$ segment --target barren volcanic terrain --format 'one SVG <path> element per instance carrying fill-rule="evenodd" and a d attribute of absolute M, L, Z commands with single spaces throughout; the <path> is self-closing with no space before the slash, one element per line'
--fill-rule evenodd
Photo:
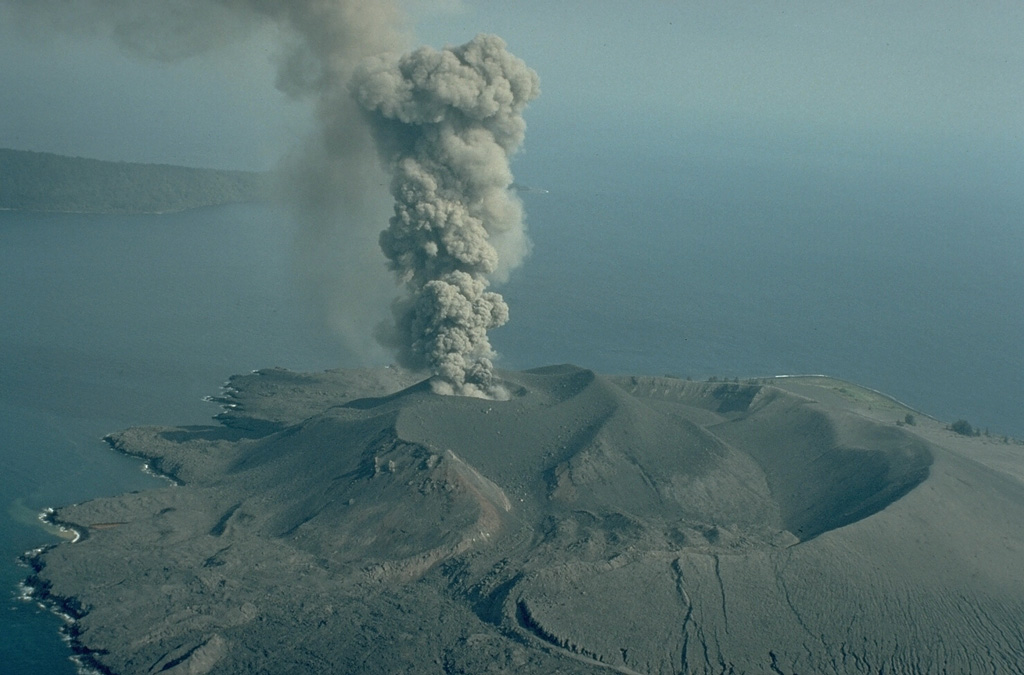
<path fill-rule="evenodd" d="M 87 663 L 113 673 L 403 672 L 840 673 L 1022 672 L 1024 642 L 1024 456 L 1018 446 L 959 436 L 920 413 L 904 424 L 908 410 L 888 397 L 830 378 L 779 378 L 735 383 L 601 375 L 569 365 L 500 374 L 510 400 L 439 396 L 411 375 L 396 369 L 301 374 L 269 369 L 233 378 L 221 399 L 226 409 L 210 427 L 131 429 L 109 437 L 113 448 L 143 458 L 177 485 L 61 508 L 52 518 L 80 532 L 80 540 L 44 550 L 32 560 L 36 591 L 69 612 L 74 645 Z"/>

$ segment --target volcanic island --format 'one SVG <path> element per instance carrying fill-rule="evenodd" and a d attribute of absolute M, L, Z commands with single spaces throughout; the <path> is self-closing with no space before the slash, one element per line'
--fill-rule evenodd
<path fill-rule="evenodd" d="M 49 517 L 80 536 L 32 555 L 34 592 L 66 613 L 71 642 L 82 664 L 104 673 L 724 673 L 857 673 L 1024 672 L 1024 459 L 1018 446 L 963 436 L 877 392 L 825 377 L 768 378 L 738 382 L 694 382 L 671 378 L 607 376 L 566 364 L 522 372 L 497 371 L 508 400 L 438 395 L 422 377 L 397 368 L 299 373 L 274 368 L 232 378 L 219 399 L 225 408 L 212 426 L 133 428 L 107 437 L 110 444 L 173 480 L 167 487 L 59 508 Z"/>

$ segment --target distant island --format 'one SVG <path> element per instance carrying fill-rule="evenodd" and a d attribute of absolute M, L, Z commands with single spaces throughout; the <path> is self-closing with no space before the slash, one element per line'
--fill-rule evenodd
<path fill-rule="evenodd" d="M 0 210 L 16 210 L 50 212 L 139 214 L 180 211 L 198 207 L 265 200 L 269 189 L 267 173 L 205 169 L 167 165 L 104 161 L 46 153 L 5 149 L 0 149 Z"/>

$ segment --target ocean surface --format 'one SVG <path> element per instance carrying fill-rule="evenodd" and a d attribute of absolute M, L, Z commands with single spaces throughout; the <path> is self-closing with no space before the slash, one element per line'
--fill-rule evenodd
<path fill-rule="evenodd" d="M 615 152 L 563 153 L 574 171 L 557 170 L 542 149 L 521 163 L 520 181 L 549 192 L 524 194 L 534 247 L 530 260 L 500 289 L 511 307 L 511 322 L 492 334 L 501 367 L 520 369 L 567 361 L 603 372 L 727 378 L 821 372 L 884 391 L 927 414 L 949 421 L 962 417 L 995 435 L 1024 436 L 1024 193 L 1013 181 L 960 180 L 954 169 L 884 164 L 858 157 L 821 162 L 796 155 L 783 163 L 770 152 L 717 156 L 638 153 L 634 160 Z M 0 659 L 6 673 L 74 673 L 58 618 L 17 596 L 27 569 L 16 564 L 19 553 L 58 540 L 35 519 L 42 508 L 164 484 L 140 471 L 140 462 L 111 453 L 100 437 L 133 424 L 205 424 L 219 408 L 202 397 L 216 394 L 229 375 L 274 365 L 310 371 L 359 363 L 323 325 L 293 274 L 296 227 L 285 214 L 268 206 L 238 205 L 155 216 L 124 216 L 0 213 L 0 566 Z"/>

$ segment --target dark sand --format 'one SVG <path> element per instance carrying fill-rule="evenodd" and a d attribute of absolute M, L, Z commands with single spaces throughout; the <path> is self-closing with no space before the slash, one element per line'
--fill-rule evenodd
<path fill-rule="evenodd" d="M 62 508 L 53 517 L 83 534 L 79 541 L 50 548 L 34 559 L 37 591 L 73 614 L 74 645 L 96 666 L 117 673 L 401 672 L 852 673 L 1024 672 L 1024 450 L 984 439 L 959 437 L 921 413 L 915 426 L 897 426 L 909 410 L 880 394 L 828 378 L 786 378 L 750 384 L 691 382 L 662 378 L 603 377 L 569 365 L 502 375 L 513 396 L 508 402 L 438 396 L 406 373 L 391 369 L 301 374 L 271 369 L 232 379 L 217 427 L 132 429 L 110 437 L 115 449 L 141 456 L 180 485 Z"/>

